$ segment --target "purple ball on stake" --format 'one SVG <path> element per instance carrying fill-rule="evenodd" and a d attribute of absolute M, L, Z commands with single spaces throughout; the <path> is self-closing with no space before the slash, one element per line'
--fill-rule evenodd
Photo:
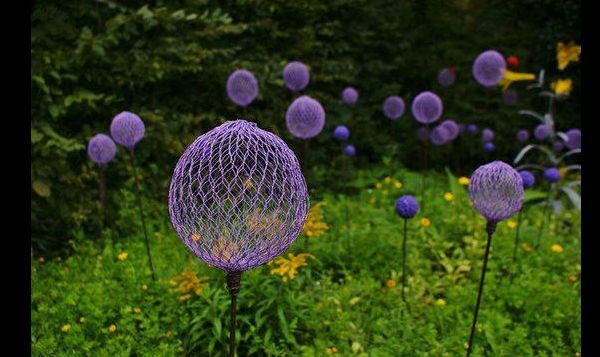
<path fill-rule="evenodd" d="M 488 128 L 486 128 L 482 130 L 482 141 L 485 142 L 483 143 L 492 141 L 494 139 L 495 135 L 494 131 Z"/>
<path fill-rule="evenodd" d="M 485 87 L 491 87 L 496 85 L 501 81 L 504 76 L 504 73 L 506 69 L 506 62 L 503 56 L 498 52 L 494 50 L 488 50 L 478 55 L 473 63 L 472 72 L 475 79 L 478 83 Z"/>
<path fill-rule="evenodd" d="M 258 94 L 258 83 L 252 72 L 244 69 L 238 69 L 231 74 L 228 79 L 226 85 L 227 96 L 238 106 L 245 107 L 254 101 Z"/>
<path fill-rule="evenodd" d="M 102 134 L 98 134 L 91 138 L 88 144 L 87 152 L 90 159 L 95 163 L 99 165 L 100 173 L 100 199 L 102 208 L 101 219 L 101 231 L 103 231 L 107 223 L 107 216 L 108 209 L 106 199 L 106 176 L 105 172 L 108 163 L 113 160 L 116 152 L 116 146 L 113 140 L 108 135 Z"/>
<path fill-rule="evenodd" d="M 520 229 L 522 218 L 523 209 L 521 209 L 518 214 L 516 231 L 515 234 L 515 240 L 513 248 L 513 265 L 516 263 L 517 257 L 518 248 L 520 236 Z M 530 171 L 526 170 L 522 170 L 518 172 L 521 177 L 523 184 L 524 189 L 532 187 L 535 185 L 535 176 Z"/>
<path fill-rule="evenodd" d="M 335 127 L 333 134 L 334 139 L 337 141 L 347 141 L 350 135 L 350 131 L 346 126 L 342 125 L 339 125 Z"/>
<path fill-rule="evenodd" d="M 543 141 L 549 138 L 550 136 L 550 129 L 548 125 L 544 124 L 539 124 L 534 130 L 534 137 L 539 141 Z"/>
<path fill-rule="evenodd" d="M 450 133 L 446 127 L 439 125 L 438 124 L 430 133 L 430 140 L 433 145 L 438 146 L 444 145 L 449 140 L 450 134 Z"/>
<path fill-rule="evenodd" d="M 356 152 L 354 145 L 347 145 L 344 149 L 344 153 L 349 156 L 355 156 Z"/>
<path fill-rule="evenodd" d="M 357 102 L 359 95 L 358 91 L 355 88 L 351 87 L 347 87 L 343 90 L 342 95 L 342 100 L 346 105 L 351 106 L 352 106 Z"/>
<path fill-rule="evenodd" d="M 529 133 L 526 129 L 520 129 L 519 131 L 518 129 L 516 136 L 518 141 L 521 143 L 527 142 L 529 139 L 530 134 Z"/>
<path fill-rule="evenodd" d="M 565 145 L 569 150 L 580 149 L 581 147 L 581 132 L 580 130 L 575 128 L 576 129 L 571 129 L 566 132 L 566 134 L 568 139 L 565 143 Z"/>
<path fill-rule="evenodd" d="M 430 124 L 438 120 L 441 116 L 443 112 L 443 104 L 440 98 L 434 93 L 430 91 L 426 91 L 421 93 L 415 97 L 412 103 L 411 109 L 413 116 L 415 120 L 422 124 Z"/>
<path fill-rule="evenodd" d="M 402 268 L 402 299 L 405 304 L 406 302 L 405 296 L 406 276 L 406 252 L 407 230 L 407 223 L 408 219 L 412 218 L 416 215 L 419 210 L 419 206 L 418 203 L 414 197 L 410 195 L 404 195 L 397 200 L 395 206 L 396 211 L 398 215 L 404 219 L 403 235 L 402 252 L 403 259 Z"/>
<path fill-rule="evenodd" d="M 405 104 L 402 98 L 398 96 L 389 96 L 384 102 L 383 107 L 383 111 L 386 117 L 392 120 L 395 120 L 399 118 L 404 114 L 405 108 Z"/>
<path fill-rule="evenodd" d="M 458 136 L 460 132 L 460 130 L 458 124 L 453 120 L 446 120 L 439 124 L 443 127 L 448 131 L 448 141 L 450 141 L 455 140 Z"/>
<path fill-rule="evenodd" d="M 285 67 L 283 71 L 283 77 L 284 83 L 287 88 L 293 92 L 298 92 L 304 89 L 308 84 L 310 80 L 310 73 L 308 67 L 304 63 L 297 61 L 293 61 L 288 63 Z"/>
<path fill-rule="evenodd" d="M 495 146 L 493 142 L 487 142 L 483 144 L 483 149 L 487 152 L 493 152 L 495 150 Z"/>
<path fill-rule="evenodd" d="M 478 130 L 478 128 L 476 124 L 471 124 L 473 123 L 469 124 L 468 124 L 466 128 L 467 131 L 472 134 L 476 134 Z"/>

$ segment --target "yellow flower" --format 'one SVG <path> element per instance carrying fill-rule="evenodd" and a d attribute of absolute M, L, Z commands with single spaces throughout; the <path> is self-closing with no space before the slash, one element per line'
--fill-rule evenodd
<path fill-rule="evenodd" d="M 571 92 L 572 88 L 572 80 L 570 79 L 559 79 L 551 84 L 551 87 L 555 94 L 560 96 L 564 95 L 568 95 Z"/>
<path fill-rule="evenodd" d="M 402 188 L 403 185 L 402 184 L 400 181 L 396 181 L 395 183 L 394 181 L 394 186 L 397 190 L 398 189 Z"/>
<path fill-rule="evenodd" d="M 84 323 L 85 321 L 85 317 L 82 317 L 79 319 L 80 323 Z"/>
<path fill-rule="evenodd" d="M 142 288 L 145 292 L 148 288 L 146 284 L 145 283 L 143 286 L 142 284 Z"/>
<path fill-rule="evenodd" d="M 519 81 L 532 81 L 536 79 L 535 74 L 529 73 L 521 73 L 515 72 L 508 70 L 504 70 L 504 76 L 499 83 L 503 90 L 507 90 L 510 85 L 514 82 Z"/>
<path fill-rule="evenodd" d="M 430 220 L 427 218 L 423 218 L 422 217 L 421 222 L 422 227 L 426 228 L 430 226 Z"/>
<path fill-rule="evenodd" d="M 454 200 L 454 195 L 452 193 L 448 192 L 447 191 L 444 195 L 444 199 L 449 202 L 453 200 Z"/>
<path fill-rule="evenodd" d="M 44 257 L 39 257 L 38 261 L 41 263 L 44 263 L 45 261 Z"/>
<path fill-rule="evenodd" d="M 111 324 L 108 329 L 110 329 L 108 330 L 112 333 L 116 332 L 117 329 L 116 325 L 112 324 Z"/>
<path fill-rule="evenodd" d="M 533 247 L 530 245 L 526 243 L 524 243 L 523 242 L 522 247 L 526 252 L 530 252 L 533 251 Z"/>
<path fill-rule="evenodd" d="M 578 279 L 576 275 L 574 274 L 572 274 L 568 276 L 568 280 L 572 283 L 578 282 L 577 281 Z"/>
<path fill-rule="evenodd" d="M 180 302 L 183 302 L 191 298 L 191 295 L 190 294 L 186 294 L 182 296 L 179 299 Z"/>
<path fill-rule="evenodd" d="M 391 184 L 393 179 L 391 179 L 393 178 L 389 176 L 384 179 L 384 183 L 389 185 L 390 184 Z"/>
<path fill-rule="evenodd" d="M 507 223 L 508 227 L 512 229 L 516 228 L 517 226 L 517 222 L 513 220 L 508 220 Z"/>
<path fill-rule="evenodd" d="M 328 355 L 336 354 L 338 351 L 336 347 L 328 347 L 330 348 L 326 348 L 325 353 Z"/>
<path fill-rule="evenodd" d="M 557 244 L 553 244 L 555 245 L 552 245 L 551 250 L 554 252 L 558 253 L 562 253 L 564 250 L 564 249 L 561 245 Z"/>
<path fill-rule="evenodd" d="M 66 324 L 61 327 L 61 330 L 66 333 L 67 332 L 71 331 L 71 326 L 70 324 Z"/>
<path fill-rule="evenodd" d="M 463 185 L 464 186 L 469 185 L 470 181 L 469 178 L 463 176 L 458 179 L 459 184 Z"/>
<path fill-rule="evenodd" d="M 208 287 L 208 282 L 207 284 L 208 277 L 198 277 L 197 273 L 193 270 L 193 266 L 191 263 L 188 267 L 184 268 L 182 272 L 177 276 L 173 278 L 170 282 L 172 286 L 176 286 L 175 291 L 181 292 L 184 296 L 180 297 L 180 301 L 184 301 L 192 297 L 188 294 L 193 291 L 198 296 L 202 295 L 204 289 Z M 185 296 L 188 296 L 183 299 L 181 299 Z"/>
<path fill-rule="evenodd" d="M 560 167 L 558 170 L 562 179 L 563 178 L 567 175 L 567 168 L 565 167 Z"/>
<path fill-rule="evenodd" d="M 436 305 L 440 307 L 446 306 L 446 301 L 443 299 L 441 298 L 436 301 Z"/>
<path fill-rule="evenodd" d="M 371 197 L 369 200 L 369 202 L 371 205 L 375 204 L 376 200 L 376 199 L 375 197 Z"/>
<path fill-rule="evenodd" d="M 266 215 L 262 213 L 260 209 L 257 209 L 247 218 L 246 223 L 250 235 L 254 236 L 258 239 L 270 239 L 283 230 L 282 223 L 278 216 L 278 211 L 276 210 Z"/>
<path fill-rule="evenodd" d="M 297 274 L 298 267 L 307 266 L 306 259 L 314 257 L 310 254 L 306 253 L 301 253 L 296 256 L 292 253 L 288 254 L 289 259 L 283 258 L 285 257 L 280 257 L 270 262 L 269 261 L 269 265 L 275 264 L 279 266 L 271 270 L 271 275 L 277 274 L 281 276 L 284 283 L 286 283 L 290 280 L 293 280 Z"/>
<path fill-rule="evenodd" d="M 133 310 L 134 313 L 137 314 L 141 313 L 141 309 L 138 307 L 134 307 Z"/>
<path fill-rule="evenodd" d="M 394 288 L 396 285 L 396 281 L 392 279 L 388 279 L 386 282 L 386 286 L 389 288 Z"/>
<path fill-rule="evenodd" d="M 381 189 L 382 188 L 382 184 L 379 182 L 378 181 L 375 185 L 376 190 L 377 189 Z"/>
<path fill-rule="evenodd" d="M 309 212 L 303 228 L 303 234 L 310 238 L 315 238 L 319 237 L 324 234 L 329 227 L 324 221 L 324 217 L 321 211 L 321 207 L 326 204 L 323 202 L 319 202 L 311 208 Z"/>
<path fill-rule="evenodd" d="M 125 261 L 127 259 L 128 253 L 124 252 L 123 252 L 119 254 L 118 253 L 118 257 L 119 261 Z"/>
<path fill-rule="evenodd" d="M 558 69 L 563 70 L 567 67 L 570 62 L 578 62 L 581 52 L 581 46 L 576 45 L 572 42 L 566 45 L 561 42 L 557 42 L 557 55 Z"/>
<path fill-rule="evenodd" d="M 382 192 L 383 196 L 387 196 L 389 192 L 388 190 L 383 190 Z"/>

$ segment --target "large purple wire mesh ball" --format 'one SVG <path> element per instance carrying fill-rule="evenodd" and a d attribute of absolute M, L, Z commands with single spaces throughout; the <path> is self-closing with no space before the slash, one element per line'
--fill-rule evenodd
<path fill-rule="evenodd" d="M 550 183 L 554 183 L 559 181 L 561 177 L 560 173 L 558 169 L 554 167 L 545 170 L 543 174 L 544 179 L 545 179 Z"/>
<path fill-rule="evenodd" d="M 355 104 L 357 101 L 359 96 L 358 92 L 355 88 L 351 87 L 347 87 L 343 90 L 342 95 L 342 99 L 345 104 L 350 106 Z"/>
<path fill-rule="evenodd" d="M 483 144 L 483 149 L 487 152 L 493 152 L 495 150 L 495 146 L 493 142 L 487 142 Z"/>
<path fill-rule="evenodd" d="M 386 117 L 393 120 L 400 118 L 404 114 L 405 108 L 405 104 L 402 98 L 398 96 L 389 96 L 384 102 L 383 107 L 383 111 Z"/>
<path fill-rule="evenodd" d="M 346 126 L 342 125 L 339 125 L 335 127 L 333 134 L 334 139 L 338 141 L 344 141 L 348 139 L 350 135 L 350 131 Z"/>
<path fill-rule="evenodd" d="M 455 83 L 456 77 L 456 75 L 454 69 L 450 68 L 442 68 L 438 73 L 437 79 L 439 84 L 443 87 L 448 87 Z"/>
<path fill-rule="evenodd" d="M 525 188 L 529 188 L 534 186 L 535 184 L 535 177 L 530 171 L 526 170 L 522 170 L 518 172 L 521 177 L 523 182 L 523 187 Z"/>
<path fill-rule="evenodd" d="M 517 139 L 520 143 L 523 143 L 529 140 L 529 138 L 530 134 L 529 134 L 528 130 L 524 129 L 519 129 L 521 130 L 518 130 L 516 135 Z"/>
<path fill-rule="evenodd" d="M 410 195 L 405 195 L 401 197 L 396 201 L 395 207 L 397 214 L 403 218 L 408 219 L 414 217 L 418 213 L 419 207 L 418 203 L 414 197 Z"/>
<path fill-rule="evenodd" d="M 537 140 L 542 141 L 546 139 L 550 136 L 550 131 L 549 127 L 545 124 L 539 124 L 534 130 L 534 136 Z"/>
<path fill-rule="evenodd" d="M 518 104 L 518 94 L 516 90 L 512 89 L 508 89 L 503 95 L 503 101 L 505 105 L 510 106 L 514 106 Z"/>
<path fill-rule="evenodd" d="M 356 152 L 356 150 L 354 146 L 352 145 L 347 145 L 344 149 L 344 153 L 349 156 L 355 156 Z"/>
<path fill-rule="evenodd" d="M 566 134 L 568 139 L 565 143 L 565 146 L 570 150 L 578 149 L 581 148 L 581 133 L 580 129 L 578 129 L 574 128 L 569 130 L 564 134 Z"/>
<path fill-rule="evenodd" d="M 493 131 L 491 129 L 487 128 L 486 128 L 482 130 L 482 138 L 483 142 L 489 142 L 493 140 L 495 135 Z"/>
<path fill-rule="evenodd" d="M 104 165 L 112 161 L 115 155 L 116 151 L 116 146 L 114 142 L 108 135 L 102 134 L 98 134 L 91 138 L 88 144 L 87 152 L 90 159 L 97 164 Z"/>
<path fill-rule="evenodd" d="M 492 87 L 499 83 L 504 76 L 504 72 L 506 68 L 506 62 L 503 56 L 498 52 L 494 50 L 488 50 L 478 55 L 473 64 L 472 71 L 474 77 L 477 82 L 486 87 Z"/>
<path fill-rule="evenodd" d="M 309 70 L 307 66 L 301 62 L 297 61 L 293 61 L 288 63 L 285 67 L 283 71 L 283 79 L 285 84 L 287 88 L 294 92 L 302 91 L 308 84 L 310 80 L 310 74 Z"/>
<path fill-rule="evenodd" d="M 283 253 L 296 239 L 302 230 L 307 214 L 309 201 L 307 187 L 297 158 L 283 140 L 271 133 L 261 129 L 254 123 L 243 120 L 228 121 L 200 136 L 187 148 L 176 164 L 169 189 L 169 212 L 172 224 L 183 243 L 198 257 L 209 265 L 229 273 L 244 271 L 266 263 Z"/>
<path fill-rule="evenodd" d="M 558 153 L 559 153 L 563 150 L 565 146 L 563 141 L 557 140 L 552 143 L 553 152 L 554 151 Z"/>
<path fill-rule="evenodd" d="M 286 124 L 289 131 L 294 137 L 302 139 L 309 139 L 318 135 L 322 130 L 325 124 L 325 112 L 321 104 L 317 101 L 307 96 L 301 96 L 293 101 L 286 113 Z"/>
<path fill-rule="evenodd" d="M 476 134 L 478 130 L 478 128 L 476 124 L 468 124 L 466 128 L 467 131 L 472 134 Z"/>
<path fill-rule="evenodd" d="M 145 127 L 143 122 L 139 116 L 131 112 L 123 111 L 114 117 L 111 123 L 110 130 L 113 140 L 117 143 L 131 150 L 135 147 L 135 145 L 145 136 Z"/>
<path fill-rule="evenodd" d="M 258 83 L 252 72 L 240 68 L 232 73 L 227 80 L 226 89 L 228 97 L 236 104 L 242 107 L 249 105 L 257 96 L 258 92 Z"/>
<path fill-rule="evenodd" d="M 417 95 L 413 100 L 411 109 L 414 119 L 423 124 L 427 124 L 432 123 L 439 119 L 442 114 L 443 110 L 443 104 L 441 99 L 434 93 L 429 91 L 425 91 Z"/>
<path fill-rule="evenodd" d="M 460 132 L 460 130 L 458 124 L 453 120 L 448 119 L 439 124 L 447 129 L 449 134 L 448 140 L 453 140 L 457 138 Z"/>
<path fill-rule="evenodd" d="M 436 146 L 440 146 L 448 142 L 451 134 L 447 128 L 441 125 L 437 125 L 430 133 L 430 137 L 429 137 L 432 144 Z"/>
<path fill-rule="evenodd" d="M 423 125 L 416 130 L 416 135 L 418 140 L 424 142 L 428 141 L 429 139 L 429 129 Z"/>
<path fill-rule="evenodd" d="M 500 161 L 494 161 L 494 162 L 481 166 L 474 172 L 470 178 L 469 189 L 469 197 L 475 209 L 490 222 L 496 223 L 510 217 L 520 210 L 522 206 L 524 197 L 524 191 L 522 179 L 518 172 L 509 165 Z"/>

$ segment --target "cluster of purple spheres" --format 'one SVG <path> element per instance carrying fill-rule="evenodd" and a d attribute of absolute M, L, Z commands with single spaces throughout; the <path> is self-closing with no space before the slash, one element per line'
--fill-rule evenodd
<path fill-rule="evenodd" d="M 252 72 L 244 69 L 238 69 L 231 74 L 228 79 L 226 85 L 227 96 L 236 104 L 242 107 L 248 106 L 258 95 L 258 83 Z"/>
<path fill-rule="evenodd" d="M 292 102 L 286 113 L 286 124 L 289 131 L 294 137 L 301 139 L 309 139 L 318 135 L 322 130 L 325 124 L 325 111 L 320 103 L 311 97 L 305 96 L 301 96 Z"/>
<path fill-rule="evenodd" d="M 405 104 L 402 98 L 398 96 L 389 96 L 384 102 L 383 107 L 383 111 L 386 117 L 393 120 L 400 118 L 404 114 L 405 108 Z"/>
<path fill-rule="evenodd" d="M 430 91 L 426 91 L 417 95 L 413 100 L 411 109 L 413 116 L 415 120 L 422 124 L 429 124 L 434 122 L 438 120 L 441 116 L 443 112 L 443 104 L 441 99 L 434 93 Z"/>
<path fill-rule="evenodd" d="M 88 144 L 87 152 L 90 159 L 94 162 L 100 165 L 105 165 L 114 159 L 116 152 L 116 147 L 115 142 L 132 152 L 137 143 L 142 140 L 145 134 L 145 127 L 143 122 L 137 114 L 126 111 L 123 111 L 115 116 L 112 121 L 110 127 L 110 131 L 112 138 L 104 134 L 98 134 L 91 138 Z"/>

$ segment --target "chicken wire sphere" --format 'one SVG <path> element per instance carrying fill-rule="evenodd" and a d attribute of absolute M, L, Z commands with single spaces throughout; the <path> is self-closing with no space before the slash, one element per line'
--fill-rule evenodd
<path fill-rule="evenodd" d="M 530 171 L 526 170 L 522 170 L 518 172 L 521 177 L 523 182 L 523 187 L 525 188 L 529 188 L 534 186 L 535 184 L 535 177 Z"/>
<path fill-rule="evenodd" d="M 486 128 L 482 130 L 482 138 L 483 142 L 489 142 L 493 140 L 495 135 L 493 131 L 491 129 L 487 128 Z"/>
<path fill-rule="evenodd" d="M 520 210 L 523 203 L 524 195 L 523 181 L 519 173 L 506 163 L 499 161 L 494 162 L 481 166 L 471 175 L 469 186 L 469 197 L 475 209 L 491 223 L 496 223 L 510 217 Z"/>
<path fill-rule="evenodd" d="M 344 149 L 344 153 L 349 156 L 355 156 L 356 152 L 356 150 L 354 146 L 352 145 L 347 145 Z"/>
<path fill-rule="evenodd" d="M 343 90 L 342 95 L 342 99 L 345 104 L 350 106 L 355 104 L 357 101 L 359 95 L 357 90 L 352 87 L 348 87 Z"/>
<path fill-rule="evenodd" d="M 534 136 L 537 140 L 542 141 L 546 139 L 550 136 L 550 131 L 549 127 L 545 124 L 539 124 L 534 130 Z"/>
<path fill-rule="evenodd" d="M 455 83 L 456 77 L 456 75 L 454 69 L 448 68 L 442 68 L 438 73 L 437 79 L 439 84 L 443 87 L 448 87 Z"/>
<path fill-rule="evenodd" d="M 444 144 L 448 141 L 451 134 L 447 128 L 441 125 L 439 125 L 433 129 L 430 133 L 430 134 L 429 138 L 432 144 L 436 146 L 440 146 Z"/>
<path fill-rule="evenodd" d="M 484 142 L 483 149 L 487 152 L 493 152 L 495 150 L 495 146 L 493 142 L 486 142 L 485 144 Z"/>
<path fill-rule="evenodd" d="M 397 214 L 403 218 L 408 219 L 414 217 L 418 213 L 419 207 L 418 203 L 414 197 L 410 195 L 405 195 L 401 197 L 396 201 L 395 207 Z"/>
<path fill-rule="evenodd" d="M 468 124 L 466 128 L 467 131 L 472 134 L 476 134 L 478 130 L 478 129 L 477 125 L 473 124 Z"/>
<path fill-rule="evenodd" d="M 243 120 L 228 121 L 200 136 L 187 148 L 176 164 L 169 189 L 169 212 L 172 224 L 183 243 L 199 258 L 209 265 L 220 269 L 228 273 L 241 272 L 266 263 L 284 252 L 296 239 L 300 233 L 307 215 L 309 201 L 307 187 L 296 156 L 279 137 L 261 129 L 254 123 Z"/>
<path fill-rule="evenodd" d="M 289 131 L 294 137 L 301 139 L 309 139 L 318 135 L 322 130 L 325 124 L 325 112 L 321 104 L 317 101 L 307 96 L 301 96 L 292 102 L 286 113 L 286 124 Z"/>
<path fill-rule="evenodd" d="M 578 129 L 571 129 L 566 132 L 566 134 L 568 139 L 565 143 L 565 145 L 569 150 L 580 149 L 581 147 L 581 131 Z"/>
<path fill-rule="evenodd" d="M 545 179 L 550 183 L 554 183 L 559 181 L 561 177 L 561 175 L 558 169 L 554 167 L 545 170 L 543 174 L 544 179 Z"/>
<path fill-rule="evenodd" d="M 449 135 L 448 139 L 449 141 L 453 140 L 457 138 L 460 132 L 460 130 L 458 124 L 453 120 L 446 120 L 439 124 L 442 126 L 448 131 Z"/>
<path fill-rule="evenodd" d="M 443 104 L 440 98 L 434 93 L 429 91 L 422 92 L 415 97 L 412 103 L 411 110 L 414 117 L 417 121 L 423 124 L 427 124 L 432 123 L 439 119 L 442 114 L 443 110 Z"/>
<path fill-rule="evenodd" d="M 242 69 L 240 69 L 233 72 L 229 77 L 226 84 L 226 89 L 228 97 L 236 104 L 242 107 L 249 105 L 257 97 L 258 91 L 258 83 L 252 72 Z"/>
<path fill-rule="evenodd" d="M 114 141 L 132 151 L 135 146 L 145 135 L 145 127 L 143 122 L 139 116 L 131 112 L 123 111 L 114 117 L 111 123 L 110 129 L 111 135 Z"/>
<path fill-rule="evenodd" d="M 335 127 L 333 134 L 334 139 L 338 141 L 344 141 L 348 139 L 350 135 L 350 131 L 346 126 L 342 125 L 339 125 Z"/>
<path fill-rule="evenodd" d="M 518 130 L 516 135 L 517 139 L 520 143 L 523 143 L 529 140 L 529 132 L 525 129 L 521 129 L 519 130 Z"/>
<path fill-rule="evenodd" d="M 293 61 L 288 63 L 285 67 L 283 71 L 283 79 L 285 84 L 287 88 L 294 92 L 298 92 L 305 88 L 308 84 L 310 80 L 310 74 L 309 70 L 307 66 L 301 62 L 297 61 Z"/>
<path fill-rule="evenodd" d="M 427 127 L 423 126 L 420 126 L 416 131 L 416 135 L 418 140 L 424 142 L 428 141 L 429 139 L 429 131 Z"/>
<path fill-rule="evenodd" d="M 503 95 L 503 101 L 505 105 L 510 106 L 514 106 L 518 104 L 518 93 L 513 89 L 508 89 Z"/>
<path fill-rule="evenodd" d="M 384 102 L 383 107 L 383 111 L 386 117 L 393 120 L 400 118 L 404 114 L 405 108 L 405 104 L 402 98 L 398 96 L 389 96 Z"/>
<path fill-rule="evenodd" d="M 473 64 L 472 71 L 474 77 L 477 82 L 486 87 L 492 87 L 499 83 L 504 76 L 504 72 L 506 68 L 506 62 L 503 56 L 498 52 L 494 50 L 488 50 L 478 55 Z"/>
<path fill-rule="evenodd" d="M 90 159 L 94 162 L 100 165 L 105 165 L 113 160 L 116 152 L 116 146 L 114 142 L 108 135 L 102 134 L 98 134 L 91 138 L 88 144 L 87 152 Z"/>

